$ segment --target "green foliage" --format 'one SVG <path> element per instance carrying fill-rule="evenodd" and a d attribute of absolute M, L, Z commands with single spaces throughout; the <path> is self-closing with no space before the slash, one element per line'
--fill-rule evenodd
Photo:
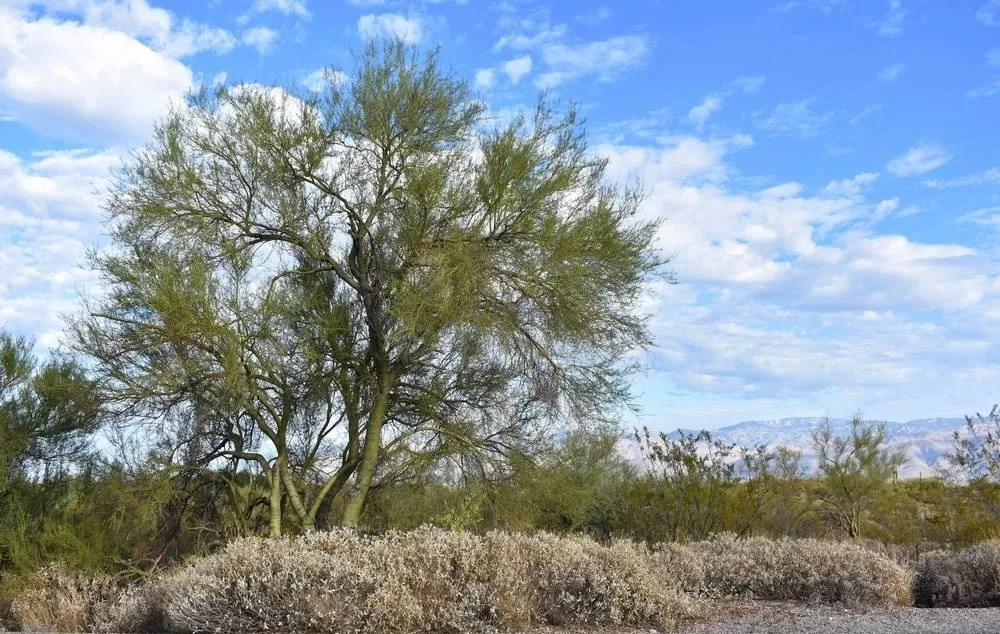
<path fill-rule="evenodd" d="M 647 325 L 635 309 L 644 285 L 666 264 L 653 247 L 656 225 L 637 218 L 638 192 L 606 184 L 606 161 L 593 158 L 577 111 L 559 112 L 543 98 L 533 113 L 498 128 L 490 126 L 466 84 L 441 68 L 436 52 L 424 56 L 396 42 L 367 45 L 345 86 L 331 82 L 322 96 L 296 96 L 281 87 L 235 86 L 197 95 L 158 127 L 153 140 L 119 174 L 106 200 L 113 248 L 92 258 L 109 292 L 72 326 L 75 348 L 94 362 L 103 388 L 124 418 L 178 421 L 171 435 L 200 451 L 199 465 L 221 459 L 258 466 L 269 485 L 270 533 L 281 535 L 286 505 L 302 531 L 315 527 L 321 507 L 338 512 L 333 522 L 356 526 L 372 487 L 452 460 L 479 471 L 494 470 L 513 456 L 533 450 L 557 422 L 603 421 L 629 403 L 630 351 L 649 345 Z"/>
<path fill-rule="evenodd" d="M 818 490 L 819 499 L 830 520 L 852 538 L 860 537 L 867 517 L 886 489 L 886 485 L 896 478 L 897 471 L 904 461 L 902 453 L 885 449 L 886 429 L 884 424 L 866 423 L 859 414 L 852 417 L 850 434 L 845 437 L 835 435 L 829 422 L 812 431 L 813 443 L 819 457 L 819 471 L 823 479 L 823 486 Z"/>

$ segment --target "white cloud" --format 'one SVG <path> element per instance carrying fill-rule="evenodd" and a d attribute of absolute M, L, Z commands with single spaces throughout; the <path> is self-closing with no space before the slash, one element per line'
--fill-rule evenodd
<path fill-rule="evenodd" d="M 898 63 L 889 66 L 881 70 L 878 75 L 879 80 L 887 83 L 891 83 L 897 80 L 903 73 L 905 67 L 902 63 Z"/>
<path fill-rule="evenodd" d="M 706 96 L 701 103 L 691 108 L 687 115 L 686 120 L 699 128 L 716 112 L 720 110 L 722 106 L 722 99 L 717 96 Z"/>
<path fill-rule="evenodd" d="M 1000 206 L 994 206 L 976 210 L 965 214 L 959 218 L 960 221 L 973 223 L 990 228 L 1000 235 Z"/>
<path fill-rule="evenodd" d="M 260 13 L 270 11 L 274 11 L 289 15 L 294 15 L 302 17 L 308 17 L 310 13 L 304 0 L 255 0 L 251 8 L 251 13 Z"/>
<path fill-rule="evenodd" d="M 734 85 L 738 88 L 745 94 L 752 94 L 758 92 L 762 87 L 766 81 L 766 77 L 761 75 L 757 75 L 755 76 L 747 76 L 741 77 L 734 81 Z"/>
<path fill-rule="evenodd" d="M 804 138 L 818 135 L 823 127 L 830 121 L 831 115 L 827 113 L 821 114 L 813 112 L 812 108 L 815 98 L 808 98 L 790 102 L 782 103 L 777 106 L 768 114 L 761 112 L 755 113 L 755 119 L 759 127 L 777 135 L 796 135 Z"/>
<path fill-rule="evenodd" d="M 494 85 L 496 80 L 494 69 L 479 69 L 475 74 L 474 81 L 477 88 L 484 89 L 489 89 Z"/>
<path fill-rule="evenodd" d="M 225 83 L 228 76 L 227 72 L 223 71 L 216 74 L 213 78 L 211 83 L 212 87 L 216 88 L 221 86 Z"/>
<path fill-rule="evenodd" d="M 932 179 L 924 180 L 923 184 L 928 187 L 939 189 L 946 189 L 969 186 L 988 184 L 1000 184 L 1000 167 L 994 167 L 976 173 L 952 179 L 942 180 Z"/>
<path fill-rule="evenodd" d="M 872 216 L 872 222 L 877 222 L 889 216 L 899 209 L 900 203 L 898 196 L 893 198 L 880 201 L 876 206 Z"/>
<path fill-rule="evenodd" d="M 102 27 L 123 33 L 139 40 L 155 50 L 171 57 L 180 58 L 207 51 L 218 53 L 228 53 L 237 43 L 236 38 L 226 30 L 186 19 L 179 21 L 166 9 L 150 6 L 146 0 L 43 0 L 30 4 L 52 13 L 77 16 L 82 23 L 91 26 Z M 27 19 L 26 13 L 21 19 Z"/>
<path fill-rule="evenodd" d="M 883 36 L 897 36 L 903 34 L 903 26 L 907 13 L 902 7 L 901 0 L 889 0 L 889 7 L 887 13 L 876 25 L 876 31 Z"/>
<path fill-rule="evenodd" d="M 1000 47 L 989 50 L 987 54 L 987 65 L 995 67 L 1000 67 Z"/>
<path fill-rule="evenodd" d="M 991 27 L 1000 25 L 1000 0 L 989 0 L 980 7 L 976 13 L 976 19 L 983 24 Z"/>
<path fill-rule="evenodd" d="M 338 86 L 345 84 L 348 80 L 347 74 L 340 70 L 334 69 L 321 68 L 306 74 L 302 79 L 302 83 L 306 88 L 312 92 L 317 93 L 325 91 L 328 87 L 331 81 Z"/>
<path fill-rule="evenodd" d="M 511 48 L 517 50 L 524 50 L 535 49 L 546 44 L 559 41 L 565 38 L 568 33 L 568 27 L 565 25 L 557 25 L 553 26 L 547 26 L 530 35 L 519 33 L 506 35 L 500 38 L 493 46 L 493 51 L 500 51 L 506 48 Z"/>
<path fill-rule="evenodd" d="M 790 0 L 781 4 L 772 7 L 772 12 L 784 13 L 805 6 L 818 10 L 823 13 L 829 15 L 836 9 L 846 4 L 846 0 Z"/>
<path fill-rule="evenodd" d="M 417 18 L 408 18 L 398 14 L 388 13 L 384 14 L 367 14 L 358 19 L 358 31 L 364 38 L 379 38 L 392 37 L 397 38 L 409 44 L 417 44 L 422 38 L 423 34 L 421 20 Z"/>
<path fill-rule="evenodd" d="M 546 71 L 534 82 L 540 87 L 553 87 L 570 80 L 591 75 L 596 76 L 599 81 L 609 81 L 622 72 L 640 65 L 645 59 L 649 51 L 649 45 L 646 37 L 639 35 L 628 35 L 580 44 L 552 43 L 543 45 L 541 50 L 542 59 L 546 66 Z"/>
<path fill-rule="evenodd" d="M 501 68 L 508 77 L 512 84 L 516 84 L 532 70 L 533 62 L 531 55 L 526 55 L 512 59 L 502 64 Z"/>
<path fill-rule="evenodd" d="M 824 187 L 824 192 L 835 196 L 850 197 L 856 197 L 860 195 L 867 186 L 875 182 L 879 175 L 877 172 L 865 172 L 848 179 L 832 181 Z"/>
<path fill-rule="evenodd" d="M 990 83 L 971 90 L 967 91 L 967 95 L 971 98 L 989 97 L 1000 94 L 1000 75 L 994 77 Z"/>
<path fill-rule="evenodd" d="M 0 269 L 5 272 L 0 278 L 0 323 L 19 331 L 40 334 L 43 346 L 54 343 L 60 329 L 59 315 L 75 310 L 77 292 L 85 289 L 96 281 L 93 273 L 82 268 L 87 247 L 94 245 L 100 226 L 100 208 L 93 192 L 106 184 L 112 167 L 118 165 L 122 152 L 115 149 L 96 151 L 83 149 L 37 153 L 27 161 L 0 148 Z"/>
<path fill-rule="evenodd" d="M 871 230 L 879 220 L 902 212 L 899 197 L 869 199 L 868 193 L 879 176 L 872 171 L 833 181 L 814 193 L 792 181 L 747 191 L 745 178 L 730 184 L 726 147 L 690 137 L 644 146 L 605 143 L 597 152 L 611 159 L 609 177 L 620 182 L 637 173 L 648 194 L 641 213 L 664 220 L 657 244 L 664 253 L 677 254 L 671 265 L 682 282 L 677 286 L 656 286 L 647 308 L 653 319 L 655 347 L 650 358 L 657 374 L 648 384 L 659 393 L 677 388 L 712 404 L 723 398 L 730 417 L 734 408 L 758 409 L 761 405 L 744 399 L 776 399 L 785 416 L 798 404 L 821 403 L 849 410 L 868 403 L 905 402 L 916 394 L 937 413 L 948 409 L 1000 378 L 1000 373 L 983 352 L 1000 344 L 990 313 L 1000 299 L 1000 280 L 988 258 L 963 244 L 926 244 L 901 235 L 881 235 Z M 1000 212 L 978 214 L 979 223 L 1000 223 Z M 973 381 L 970 371 L 984 375 Z"/>
<path fill-rule="evenodd" d="M 851 126 L 857 126 L 865 119 L 883 108 L 882 104 L 877 103 L 875 104 L 871 104 L 862 109 L 859 113 L 853 116 L 849 121 Z"/>
<path fill-rule="evenodd" d="M 889 161 L 886 168 L 892 174 L 899 177 L 908 177 L 920 175 L 934 170 L 944 165 L 953 157 L 951 153 L 941 145 L 934 143 L 927 143 L 915 146 L 903 154 Z"/>
<path fill-rule="evenodd" d="M 245 30 L 242 35 L 242 39 L 243 43 L 256 49 L 260 55 L 266 55 L 272 50 L 274 43 L 277 39 L 278 35 L 277 31 L 268 27 L 260 26 L 251 28 Z"/>
<path fill-rule="evenodd" d="M 28 20 L 9 10 L 0 9 L 0 109 L 6 110 L 19 122 L 33 128 L 43 135 L 73 140 L 100 140 L 114 142 L 142 139 L 151 133 L 154 122 L 164 115 L 171 101 L 179 101 L 193 84 L 193 74 L 188 67 L 148 47 L 126 34 L 106 28 L 73 22 L 61 22 L 48 18 Z"/>

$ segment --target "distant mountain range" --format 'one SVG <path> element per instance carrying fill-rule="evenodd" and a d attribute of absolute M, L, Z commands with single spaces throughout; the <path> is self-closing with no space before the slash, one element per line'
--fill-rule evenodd
<path fill-rule="evenodd" d="M 947 455 L 953 451 L 953 434 L 956 430 L 965 431 L 966 421 L 962 418 L 932 418 L 912 420 L 905 422 L 886 422 L 888 447 L 903 449 L 906 461 L 899 471 L 899 478 L 935 477 L 948 466 Z M 812 446 L 811 430 L 824 423 L 826 419 L 817 417 L 794 417 L 774 420 L 748 421 L 712 430 L 713 438 L 745 447 L 754 447 L 763 443 L 771 447 L 785 447 L 802 452 L 802 465 L 807 474 L 814 473 L 818 461 Z M 641 462 L 641 455 L 633 439 L 622 447 L 623 452 L 634 462 Z M 837 434 L 846 435 L 850 430 L 850 420 L 830 418 L 830 422 Z"/>

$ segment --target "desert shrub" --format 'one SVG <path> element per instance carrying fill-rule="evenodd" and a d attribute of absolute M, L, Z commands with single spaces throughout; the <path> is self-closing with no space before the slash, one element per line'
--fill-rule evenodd
<path fill-rule="evenodd" d="M 661 576 L 670 579 L 682 590 L 688 593 L 700 593 L 705 583 L 705 573 L 701 553 L 691 546 L 672 542 L 666 542 L 653 545 L 653 556 L 654 564 L 659 567 Z"/>
<path fill-rule="evenodd" d="M 104 619 L 103 614 L 116 597 L 117 589 L 113 579 L 107 576 L 88 577 L 73 571 L 61 564 L 53 564 L 42 569 L 27 580 L 24 587 L 11 602 L 10 608 L 13 619 L 23 631 L 43 631 L 82 632 L 89 631 L 97 621 Z"/>
<path fill-rule="evenodd" d="M 1000 541 L 994 540 L 975 545 L 959 552 L 935 551 L 922 556 L 918 565 L 914 588 L 914 598 L 917 605 L 925 607 L 983 607 L 1000 606 Z"/>
<path fill-rule="evenodd" d="M 549 535 L 528 536 L 493 532 L 484 536 L 426 528 L 411 532 L 392 532 L 379 538 L 343 531 L 272 540 L 242 539 L 123 598 L 99 629 L 106 631 L 151 631 L 150 622 L 167 629 L 198 632 L 239 632 L 269 630 L 384 632 L 423 631 L 455 632 L 482 629 L 512 629 L 536 623 L 563 624 L 670 625 L 691 614 L 692 604 L 674 584 L 666 582 L 647 547 L 623 540 L 604 547 L 587 538 L 560 538 Z"/>
<path fill-rule="evenodd" d="M 696 543 L 694 547 L 701 553 L 705 576 L 705 587 L 709 594 L 720 596 L 734 596 L 770 600 L 794 600 L 823 603 L 843 603 L 853 605 L 881 605 L 908 604 L 910 600 L 910 577 L 908 572 L 885 556 L 849 542 L 834 542 L 809 539 L 794 540 L 790 539 L 772 540 L 760 538 L 738 539 L 732 535 L 722 535 L 709 541 Z"/>

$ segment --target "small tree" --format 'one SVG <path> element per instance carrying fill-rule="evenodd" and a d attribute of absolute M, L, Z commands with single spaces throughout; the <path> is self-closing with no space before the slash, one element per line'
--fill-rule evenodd
<path fill-rule="evenodd" d="M 958 479 L 961 484 L 969 486 L 972 492 L 993 516 L 1000 517 L 1000 405 L 994 405 L 987 415 L 977 413 L 973 416 L 966 416 L 966 424 L 965 435 L 959 430 L 954 431 L 954 450 L 948 457 L 953 469 L 952 476 Z"/>
<path fill-rule="evenodd" d="M 645 428 L 640 432 L 636 430 L 635 437 L 647 463 L 649 473 L 663 497 L 664 509 L 669 515 L 665 518 L 671 540 L 702 539 L 725 528 L 726 502 L 729 494 L 738 481 L 735 444 L 728 444 L 713 438 L 709 431 L 689 432 L 678 430 L 676 439 L 660 431 L 658 438 L 652 436 L 649 430 Z"/>
<path fill-rule="evenodd" d="M 16 337 L 0 329 L 0 499 L 12 481 L 38 476 L 42 471 L 54 474 L 64 469 L 88 450 L 90 437 L 101 423 L 102 413 L 95 384 L 86 377 L 82 368 L 72 361 L 53 358 L 41 364 L 33 354 L 33 342 L 23 337 Z"/>
<path fill-rule="evenodd" d="M 878 503 L 888 483 L 896 477 L 899 467 L 906 461 L 902 452 L 885 448 L 886 428 L 881 422 L 877 424 L 864 421 L 859 413 L 850 422 L 850 433 L 846 436 L 837 436 L 829 420 L 812 431 L 812 440 L 819 459 L 818 469 L 822 480 L 819 490 L 819 497 L 823 509 L 834 524 L 845 531 L 852 538 L 861 538 L 863 524 L 870 512 Z"/>
<path fill-rule="evenodd" d="M 424 57 L 398 42 L 367 47 L 346 86 L 331 79 L 323 96 L 299 98 L 280 88 L 237 86 L 197 96 L 158 127 L 154 138 L 120 173 L 106 201 L 113 247 L 93 258 L 108 291 L 72 328 L 77 349 L 94 359 L 104 387 L 124 419 L 161 425 L 173 421 L 204 457 L 254 462 L 269 481 L 270 534 L 281 535 L 284 502 L 305 531 L 312 529 L 323 504 L 342 509 L 335 521 L 357 527 L 367 494 L 386 471 L 425 466 L 442 457 L 462 455 L 466 464 L 503 460 L 509 452 L 528 452 L 554 422 L 609 419 L 629 402 L 630 351 L 650 343 L 637 301 L 649 276 L 662 274 L 664 262 L 652 247 L 657 224 L 637 219 L 638 193 L 605 183 L 606 160 L 593 157 L 574 109 L 559 115 L 543 100 L 533 114 L 494 128 L 466 84 L 441 70 L 436 52 Z"/>

